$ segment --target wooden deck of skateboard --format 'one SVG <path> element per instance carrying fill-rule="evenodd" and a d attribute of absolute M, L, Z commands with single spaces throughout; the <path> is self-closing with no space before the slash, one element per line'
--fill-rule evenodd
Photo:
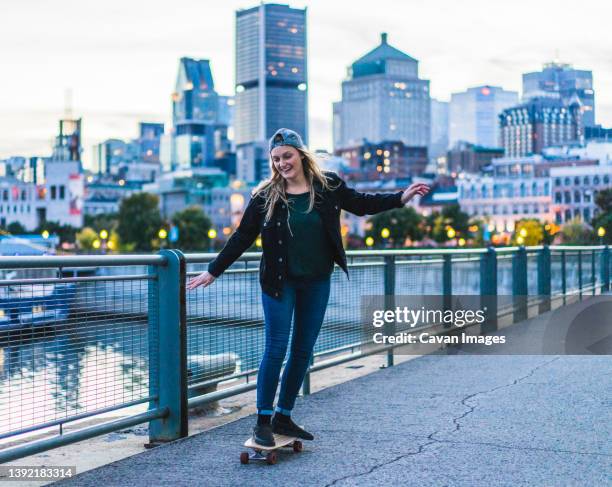
<path fill-rule="evenodd" d="M 275 442 L 275 446 L 268 446 L 262 445 L 255 443 L 252 437 L 246 440 L 244 444 L 245 447 L 255 449 L 262 450 L 266 451 L 273 450 L 280 448 L 284 446 L 290 445 L 299 438 L 277 434 L 273 434 Z"/>

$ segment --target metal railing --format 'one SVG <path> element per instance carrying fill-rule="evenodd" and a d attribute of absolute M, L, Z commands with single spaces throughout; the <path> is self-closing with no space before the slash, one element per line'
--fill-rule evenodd
<path fill-rule="evenodd" d="M 265 343 L 259 279 L 260 253 L 246 253 L 211 286 L 186 292 L 185 279 L 204 270 L 216 254 L 184 254 L 175 250 L 164 250 L 155 255 L 71 256 L 65 257 L 0 257 L 0 449 L 0 463 L 149 421 L 148 435 L 151 445 L 188 435 L 187 409 L 205 405 L 255 388 L 257 372 Z M 472 249 L 349 251 L 350 281 L 337 269 L 332 275 L 332 290 L 324 322 L 303 387 L 303 394 L 310 394 L 310 374 L 382 351 L 388 367 L 393 365 L 395 347 L 366 348 L 361 333 L 360 298 L 364 295 L 441 295 L 445 297 L 473 294 L 487 300 L 494 318 L 487 325 L 494 331 L 503 318 L 515 322 L 586 296 L 610 290 L 611 261 L 608 246 L 540 246 Z M 515 296 L 511 306 L 492 298 L 504 295 Z"/>

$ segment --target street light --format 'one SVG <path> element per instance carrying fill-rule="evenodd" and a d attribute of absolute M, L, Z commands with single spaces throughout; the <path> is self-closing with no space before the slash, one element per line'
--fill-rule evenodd
<path fill-rule="evenodd" d="M 257 237 L 255 243 L 257 247 L 261 248 L 262 246 L 262 241 L 261 237 Z"/>
<path fill-rule="evenodd" d="M 101 243 L 99 239 L 95 239 L 92 245 L 94 249 L 99 249 L 101 245 Z"/>
<path fill-rule="evenodd" d="M 466 242 L 467 241 L 463 238 L 459 238 L 458 243 L 460 247 L 461 247 L 465 246 Z"/>
<path fill-rule="evenodd" d="M 50 234 L 49 233 L 47 230 L 45 230 L 42 232 L 42 236 L 44 239 L 48 239 Z"/>
<path fill-rule="evenodd" d="M 108 231 L 104 229 L 100 231 L 100 238 L 104 240 L 106 240 L 108 237 Z"/>
<path fill-rule="evenodd" d="M 600 226 L 597 231 L 597 235 L 599 236 L 600 240 L 600 244 L 603 244 L 603 238 L 606 234 L 606 229 L 602 226 Z"/>
<path fill-rule="evenodd" d="M 455 229 L 449 226 L 447 230 L 447 236 L 449 239 L 453 239 L 456 235 L 456 233 Z"/>
<path fill-rule="evenodd" d="M 208 248 L 209 253 L 212 250 L 213 246 L 213 242 L 217 235 L 217 231 L 213 228 L 210 228 L 207 234 L 209 238 L 208 244 L 209 242 Z"/>
<path fill-rule="evenodd" d="M 371 247 L 373 246 L 374 242 L 374 241 L 373 237 L 370 236 L 365 239 L 366 246 Z"/>
<path fill-rule="evenodd" d="M 158 237 L 161 239 L 166 239 L 168 235 L 168 232 L 163 228 L 161 229 L 160 229 L 158 233 Z"/>
<path fill-rule="evenodd" d="M 386 239 L 387 238 L 390 236 L 390 232 L 388 228 L 383 228 L 381 231 L 381 237 Z"/>
<path fill-rule="evenodd" d="M 527 230 L 524 228 L 522 228 L 519 233 L 520 237 L 522 237 L 524 239 L 527 235 Z"/>

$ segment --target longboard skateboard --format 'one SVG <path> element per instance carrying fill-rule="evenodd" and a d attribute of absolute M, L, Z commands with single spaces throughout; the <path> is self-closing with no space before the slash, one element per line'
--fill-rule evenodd
<path fill-rule="evenodd" d="M 278 459 L 277 449 L 278 450 L 284 447 L 291 447 L 295 453 L 302 451 L 303 447 L 302 442 L 295 437 L 273 434 L 275 442 L 275 446 L 265 446 L 255 443 L 251 436 L 244 444 L 245 448 L 250 448 L 253 452 L 241 452 L 240 459 L 241 464 L 248 464 L 250 460 L 261 460 L 266 462 L 267 464 L 272 465 L 276 463 Z"/>

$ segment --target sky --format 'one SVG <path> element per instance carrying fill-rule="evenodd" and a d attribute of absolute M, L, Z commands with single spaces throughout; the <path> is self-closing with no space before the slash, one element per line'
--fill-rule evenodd
<path fill-rule="evenodd" d="M 206 0 L 107 0 L 103 1 L 64 0 L 0 0 L 0 158 L 16 155 L 49 155 L 59 120 L 65 113 L 67 92 L 71 92 L 72 115 L 83 118 L 84 164 L 89 165 L 92 146 L 108 138 L 136 138 L 139 121 L 171 122 L 171 100 L 180 56 L 210 59 L 217 92 L 232 95 L 234 84 L 234 44 L 235 10 L 253 7 L 258 3 L 241 0 L 210 1 Z M 612 36 L 609 25 L 612 14 L 612 3 L 607 0 L 585 0 L 579 3 L 563 0 L 317 0 L 288 3 L 293 7 L 307 7 L 310 134 L 311 149 L 332 149 L 332 102 L 339 100 L 348 65 L 380 43 L 380 32 L 388 32 L 388 43 L 419 60 L 419 76 L 430 81 L 432 97 L 448 101 L 451 93 L 486 84 L 521 92 L 521 73 L 539 70 L 543 63 L 556 59 L 593 72 L 597 123 L 612 127 Z"/>

